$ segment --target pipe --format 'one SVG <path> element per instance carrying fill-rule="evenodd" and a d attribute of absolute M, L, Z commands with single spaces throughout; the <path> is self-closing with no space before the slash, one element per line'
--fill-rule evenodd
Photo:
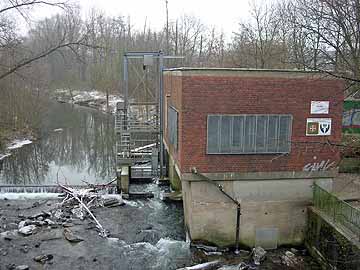
<path fill-rule="evenodd" d="M 233 202 L 237 207 L 236 226 L 236 232 L 235 247 L 235 251 L 234 253 L 238 255 L 240 252 L 239 241 L 240 235 L 240 223 L 241 209 L 241 205 L 239 201 L 238 201 L 229 194 L 228 193 L 224 191 L 224 189 L 222 185 L 218 184 L 214 181 L 209 178 L 203 174 L 198 172 L 195 166 L 191 170 L 192 173 L 197 175 L 199 176 L 209 183 L 213 185 L 223 194 Z"/>

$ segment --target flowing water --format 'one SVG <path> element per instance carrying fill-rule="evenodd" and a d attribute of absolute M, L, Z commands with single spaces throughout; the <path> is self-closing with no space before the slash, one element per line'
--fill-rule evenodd
<path fill-rule="evenodd" d="M 40 199 L 42 191 L 49 194 L 56 191 L 57 181 L 73 185 L 84 185 L 83 180 L 92 183 L 106 183 L 115 177 L 115 170 L 114 117 L 89 108 L 57 103 L 49 103 L 51 104 L 41 123 L 40 134 L 40 139 L 33 143 L 11 151 L 11 155 L 0 162 L 0 196 L 10 198 L 18 198 L 15 193 L 34 193 L 34 198 Z M 122 269 L 170 269 L 190 263 L 191 259 L 189 244 L 185 242 L 182 204 L 165 204 L 160 199 L 162 188 L 153 183 L 131 185 L 131 190 L 136 191 L 153 192 L 155 196 L 153 199 L 127 201 L 128 206 L 117 211 L 108 212 L 107 216 L 115 215 L 121 222 L 113 224 L 108 224 L 109 231 L 117 237 L 108 239 L 112 247 L 111 252 L 117 251 L 119 255 L 113 260 L 121 260 Z M 149 268 L 143 266 L 147 262 Z M 88 250 L 97 248 L 92 246 Z"/>
<path fill-rule="evenodd" d="M 84 185 L 83 180 L 92 183 L 106 183 L 115 177 L 115 156 L 114 123 L 113 116 L 102 113 L 92 109 L 64 104 L 52 103 L 41 122 L 40 139 L 36 142 L 11 151 L 11 156 L 0 161 L 0 198 L 13 198 L 7 192 L 14 194 L 18 192 L 38 194 L 42 192 L 55 192 L 57 181 L 73 185 Z M 154 193 L 154 198 L 142 200 L 128 201 L 126 205 L 120 208 L 97 211 L 96 216 L 105 224 L 111 235 L 107 242 L 95 235 L 91 237 L 92 241 L 85 241 L 71 248 L 65 246 L 64 240 L 48 241 L 42 244 L 42 248 L 60 256 L 51 269 L 142 269 L 157 269 L 161 270 L 176 269 L 185 265 L 190 265 L 208 260 L 205 255 L 191 249 L 185 238 L 182 203 L 166 204 L 159 198 L 166 187 L 160 187 L 154 183 L 130 185 L 130 191 L 142 191 Z M 17 254 L 15 249 L 9 247 L 10 251 L 15 253 L 10 256 L 1 258 L 9 262 L 19 256 L 26 261 L 32 261 L 30 254 Z M 13 209 L 9 209 L 7 215 L 13 214 L 16 221 L 21 200 Z M 3 199 L 0 203 L 0 210 L 5 211 L 12 203 L 8 204 Z M 271 263 L 258 269 L 280 269 Z M 297 269 L 314 269 L 306 266 Z M 78 268 L 80 264 L 84 268 Z"/>

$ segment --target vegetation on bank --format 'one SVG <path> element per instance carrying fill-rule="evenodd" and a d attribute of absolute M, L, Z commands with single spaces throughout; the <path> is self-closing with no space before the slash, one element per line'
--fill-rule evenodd
<path fill-rule="evenodd" d="M 349 173 L 360 173 L 360 134 L 343 134 L 342 145 L 344 145 L 341 149 L 341 153 L 342 159 L 339 165 L 339 170 L 340 172 Z"/>

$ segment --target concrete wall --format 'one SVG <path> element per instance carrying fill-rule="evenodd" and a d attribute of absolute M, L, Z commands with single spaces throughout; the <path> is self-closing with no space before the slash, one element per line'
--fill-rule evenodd
<path fill-rule="evenodd" d="M 322 174 L 314 173 L 310 174 L 300 173 L 291 173 L 275 172 L 277 173 L 261 174 L 252 173 L 246 174 L 230 174 L 226 175 L 216 174 L 205 174 L 223 186 L 225 191 L 238 200 L 241 204 L 240 240 L 243 245 L 251 247 L 255 246 L 257 230 L 269 229 L 277 232 L 276 240 L 277 245 L 290 244 L 301 244 L 304 240 L 306 225 L 307 206 L 311 205 L 313 179 L 318 179 L 330 190 L 332 183 L 332 173 Z M 236 228 L 236 205 L 223 195 L 216 187 L 205 181 L 200 181 L 196 175 L 188 174 L 182 174 L 182 190 L 186 225 L 192 240 L 208 241 L 220 246 L 234 245 Z M 261 239 L 257 239 L 257 244 L 261 244 Z"/>

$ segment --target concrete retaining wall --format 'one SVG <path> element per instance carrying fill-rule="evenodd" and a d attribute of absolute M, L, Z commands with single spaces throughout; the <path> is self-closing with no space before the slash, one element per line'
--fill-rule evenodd
<path fill-rule="evenodd" d="M 300 172 L 294 173 L 275 172 L 276 173 L 253 173 L 205 174 L 211 179 L 222 185 L 225 191 L 238 200 L 241 204 L 240 240 L 241 244 L 252 247 L 256 244 L 274 244 L 278 245 L 289 244 L 300 244 L 304 241 L 307 217 L 307 208 L 312 202 L 312 184 L 315 179 L 331 190 L 332 181 L 331 172 L 320 174 L 316 173 L 310 174 Z M 213 185 L 205 181 L 199 181 L 198 176 L 191 174 L 182 174 L 181 179 L 184 204 L 185 222 L 192 240 L 208 241 L 220 246 L 234 245 L 236 232 L 236 205 L 232 202 Z M 265 231 L 270 233 L 272 239 L 267 239 L 258 236 Z"/>

